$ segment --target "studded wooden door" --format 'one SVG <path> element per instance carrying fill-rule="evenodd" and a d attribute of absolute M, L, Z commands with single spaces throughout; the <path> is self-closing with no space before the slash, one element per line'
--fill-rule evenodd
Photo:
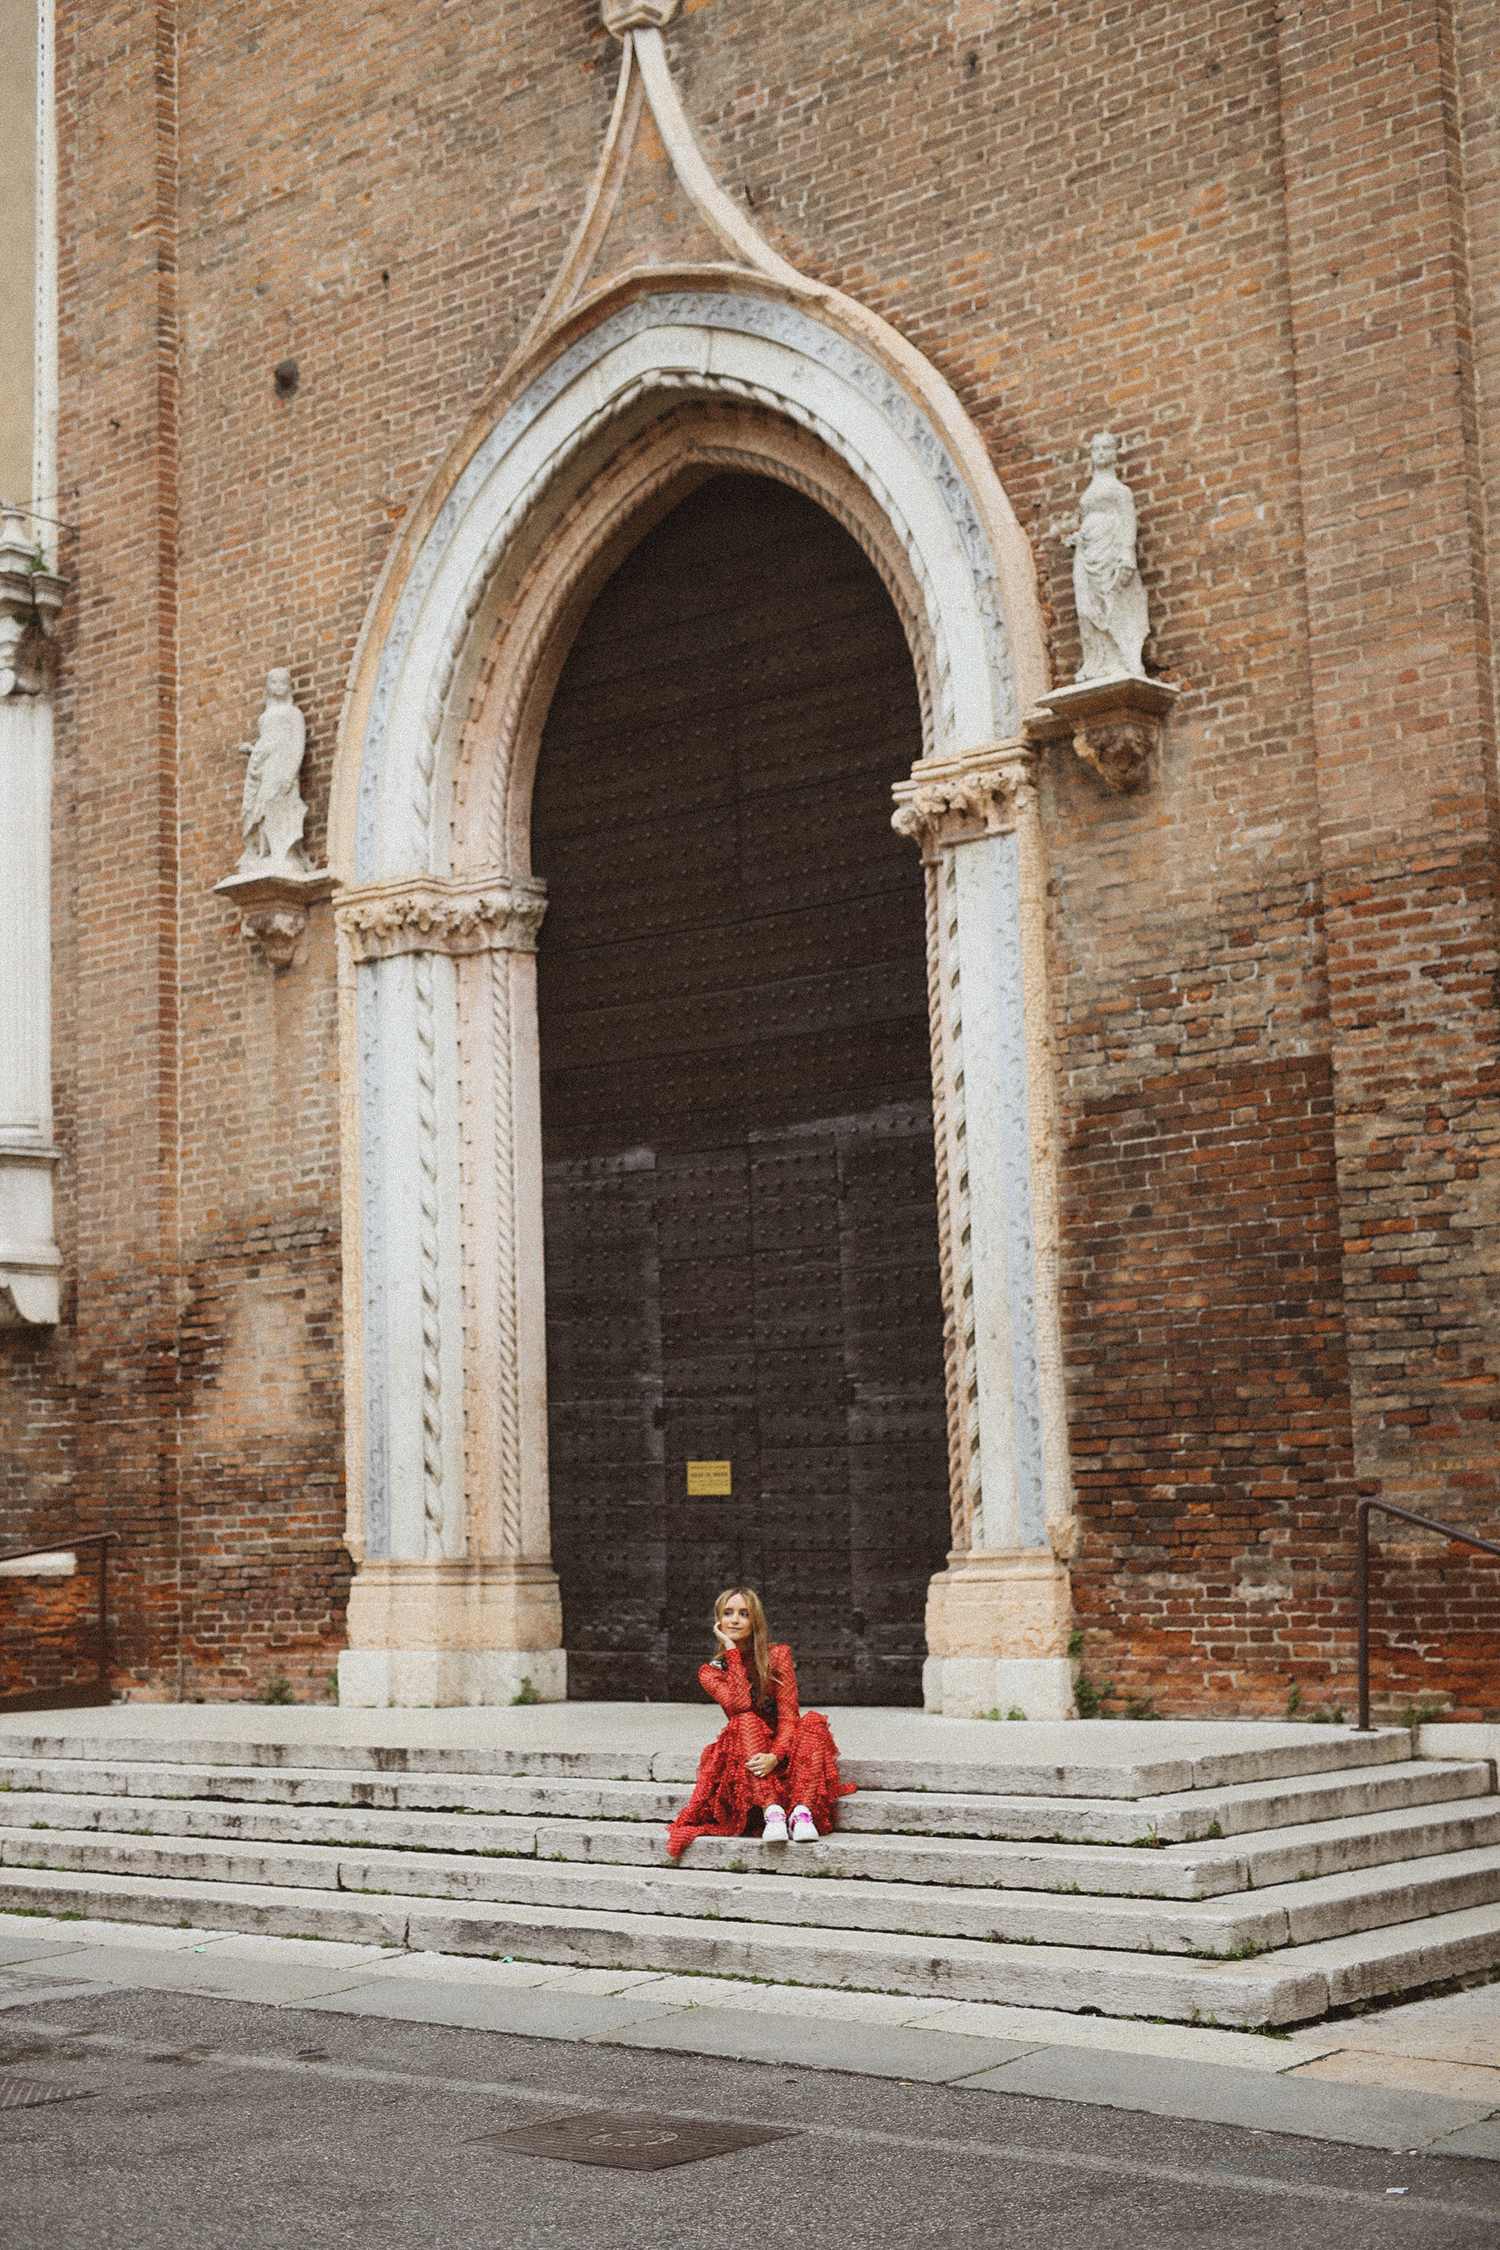
<path fill-rule="evenodd" d="M 890 784 L 921 752 L 913 665 L 891 601 L 858 545 L 819 507 L 768 479 L 720 475 L 699 486 L 634 551 L 596 601 L 569 656 L 547 720 L 533 807 L 533 865 L 549 886 L 539 965 L 552 1541 L 561 1583 L 571 1694 L 596 1698 L 696 1697 L 715 1591 L 746 1579 L 763 1591 L 775 1636 L 791 1641 L 808 1702 L 919 1702 L 926 1583 L 948 1547 L 947 1465 L 921 872 L 916 854 L 890 830 Z M 729 1462 L 731 1494 L 690 1495 L 689 1462 Z"/>

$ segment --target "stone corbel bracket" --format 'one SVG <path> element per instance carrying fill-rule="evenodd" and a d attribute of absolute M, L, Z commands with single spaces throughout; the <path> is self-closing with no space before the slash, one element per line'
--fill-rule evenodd
<path fill-rule="evenodd" d="M 920 760 L 908 778 L 894 785 L 896 808 L 891 821 L 897 832 L 917 841 L 926 855 L 934 854 L 944 846 L 1013 829 L 1023 795 L 1034 790 L 1037 751 L 1030 741 L 1021 739 L 991 744 L 951 756 Z"/>
<path fill-rule="evenodd" d="M 1182 691 L 1160 680 L 1124 675 L 1061 687 L 1044 696 L 1026 721 L 1027 736 L 1036 741 L 1071 737 L 1075 753 L 1116 793 L 1134 793 L 1146 784 L 1152 752 L 1159 749 L 1166 720 Z"/>
<path fill-rule="evenodd" d="M 460 956 L 492 951 L 534 952 L 546 904 L 545 886 L 541 881 L 496 874 L 493 878 L 413 876 L 340 891 L 335 918 L 357 964 L 402 954 L 437 953 Z"/>
<path fill-rule="evenodd" d="M 315 870 L 308 873 L 233 874 L 214 886 L 215 893 L 226 898 L 240 915 L 242 935 L 259 945 L 273 969 L 280 970 L 291 966 L 308 926 L 309 908 L 332 897 L 337 879 L 329 870 Z"/>
<path fill-rule="evenodd" d="M 66 588 L 65 580 L 37 566 L 37 551 L 26 535 L 24 517 L 7 507 L 0 522 L 0 697 L 45 695 L 51 686 L 56 654 L 47 630 L 62 606 Z"/>
<path fill-rule="evenodd" d="M 603 22 L 612 35 L 621 40 L 633 29 L 663 29 L 677 13 L 678 0 L 602 0 L 601 11 Z"/>

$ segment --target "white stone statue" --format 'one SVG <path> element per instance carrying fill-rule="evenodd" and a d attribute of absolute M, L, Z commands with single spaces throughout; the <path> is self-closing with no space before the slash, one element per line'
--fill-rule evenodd
<path fill-rule="evenodd" d="M 1149 631 L 1147 601 L 1136 563 L 1136 513 L 1132 495 L 1115 468 L 1119 450 L 1113 436 L 1100 432 L 1088 443 L 1092 474 L 1080 500 L 1080 527 L 1065 543 L 1075 549 L 1073 579 L 1083 658 L 1075 678 L 1080 683 L 1125 676 L 1145 677 L 1141 649 Z"/>
<path fill-rule="evenodd" d="M 312 873 L 302 842 L 307 810 L 299 792 L 299 775 L 305 747 L 305 722 L 292 700 L 291 674 L 279 667 L 267 674 L 265 707 L 259 720 L 256 742 L 240 746 L 249 759 L 244 785 L 241 822 L 244 846 L 237 872 L 241 874 Z"/>

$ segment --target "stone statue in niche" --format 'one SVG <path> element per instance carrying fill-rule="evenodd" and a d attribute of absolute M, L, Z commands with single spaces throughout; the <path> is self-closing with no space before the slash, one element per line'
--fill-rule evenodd
<path fill-rule="evenodd" d="M 1081 497 L 1079 529 L 1065 542 L 1074 549 L 1073 583 L 1082 644 L 1082 663 L 1074 678 L 1081 683 L 1124 677 L 1145 677 L 1141 651 L 1149 630 L 1148 604 L 1136 563 L 1136 509 L 1129 489 L 1117 472 L 1118 446 L 1112 435 L 1099 432 L 1088 444 L 1092 474 Z"/>
<path fill-rule="evenodd" d="M 291 674 L 286 668 L 275 668 L 267 674 L 265 705 L 254 744 L 241 745 L 249 760 L 244 785 L 241 820 L 244 847 L 236 872 L 242 875 L 311 874 L 312 870 L 301 841 L 308 811 L 300 795 L 299 778 L 305 747 L 305 721 L 292 699 Z"/>

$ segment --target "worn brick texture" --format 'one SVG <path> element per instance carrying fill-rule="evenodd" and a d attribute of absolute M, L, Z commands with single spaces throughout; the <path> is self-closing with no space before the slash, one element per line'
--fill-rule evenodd
<path fill-rule="evenodd" d="M 1061 679 L 1078 661 L 1065 530 L 1091 430 L 1117 430 L 1138 504 L 1156 666 L 1185 690 L 1145 792 L 1115 798 L 1060 744 L 1043 773 L 1063 1186 L 1067 1383 L 1081 1526 L 1074 1593 L 1087 1675 L 1164 1712 L 1318 1710 L 1352 1701 L 1352 1508 L 1360 1493 L 1500 1531 L 1494 697 L 1488 526 L 1500 495 L 1500 21 L 1481 0 L 1027 0 L 782 0 L 772 9 L 689 0 L 668 47 L 704 155 L 785 256 L 886 314 L 954 384 L 1034 544 Z M 0 1332 L 0 1491 L 6 1540 L 107 1520 L 122 1531 L 117 1628 L 125 1684 L 141 1695 L 322 1694 L 341 1642 L 344 1585 L 336 1051 L 330 915 L 315 911 L 305 959 L 274 977 L 210 887 L 235 860 L 242 758 L 268 667 L 289 662 L 308 725 L 309 844 L 321 852 L 337 718 L 356 639 L 393 534 L 525 330 L 565 249 L 612 105 L 618 56 L 590 0 L 419 0 L 352 13 L 321 0 L 59 0 L 63 483 L 71 523 L 56 819 L 56 1078 L 67 1307 L 56 1335 Z M 1482 1560 L 1388 1526 L 1373 1587 L 1378 1701 L 1500 1716 L 1500 1577 Z M 674 186 L 647 145 L 612 248 L 652 263 L 684 221 Z M 271 369 L 290 356 L 302 380 L 278 400 Z"/>

